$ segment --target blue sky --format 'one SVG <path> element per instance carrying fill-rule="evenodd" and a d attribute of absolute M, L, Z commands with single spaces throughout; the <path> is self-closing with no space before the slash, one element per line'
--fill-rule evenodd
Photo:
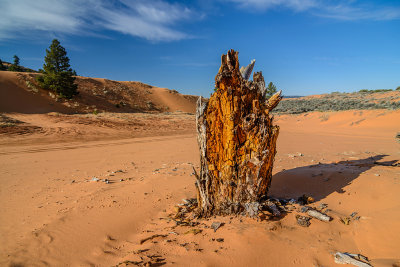
<path fill-rule="evenodd" d="M 120 80 L 140 81 L 153 85 L 177 90 L 183 93 L 209 96 L 214 86 L 214 79 L 219 67 L 221 54 L 232 48 L 239 51 L 240 64 L 247 65 L 252 58 L 256 59 L 255 71 L 262 71 L 266 81 L 272 81 L 286 95 L 305 95 L 337 91 L 346 92 L 367 89 L 395 88 L 400 85 L 400 1 L 314 0 L 200 0 L 196 1 L 138 0 L 85 0 L 0 0 L 0 58 L 4 61 L 11 61 L 15 53 L 21 58 L 21 65 L 36 69 L 42 68 L 45 52 L 54 37 L 67 49 L 73 67 L 79 75 Z"/>

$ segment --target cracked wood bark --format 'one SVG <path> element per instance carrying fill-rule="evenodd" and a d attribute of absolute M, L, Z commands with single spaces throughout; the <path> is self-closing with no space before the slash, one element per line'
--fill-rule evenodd
<path fill-rule="evenodd" d="M 258 209 L 260 201 L 265 198 L 271 183 L 273 165 L 279 128 L 273 125 L 273 117 L 269 113 L 281 100 L 281 91 L 269 98 L 265 97 L 265 83 L 261 72 L 255 73 L 251 82 L 243 78 L 239 69 L 238 52 L 230 50 L 226 55 L 222 55 L 220 68 L 215 80 L 216 91 L 212 95 L 208 101 L 200 97 L 197 103 L 196 121 L 200 154 L 200 174 L 195 173 L 198 203 L 198 215 L 205 217 L 217 214 L 223 215 L 240 213 L 246 211 L 250 216 L 254 216 Z"/>

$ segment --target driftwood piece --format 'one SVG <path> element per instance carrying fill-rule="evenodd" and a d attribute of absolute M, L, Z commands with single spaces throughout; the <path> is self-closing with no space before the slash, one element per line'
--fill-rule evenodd
<path fill-rule="evenodd" d="M 230 50 L 226 55 L 222 55 L 220 68 L 215 80 L 216 90 L 208 101 L 200 97 L 197 103 L 196 120 L 197 136 L 200 153 L 200 174 L 194 171 L 198 196 L 198 215 L 207 217 L 216 214 L 236 214 L 246 211 L 251 216 L 257 214 L 259 205 L 254 205 L 266 196 L 271 183 L 273 162 L 276 151 L 276 142 L 278 135 L 279 127 L 273 125 L 273 117 L 269 113 L 278 104 L 282 97 L 280 91 L 268 99 L 265 95 L 265 83 L 261 72 L 255 73 L 251 82 L 246 79 L 254 65 L 254 61 L 247 67 L 242 70 L 243 76 L 239 69 L 238 52 Z"/>
<path fill-rule="evenodd" d="M 276 204 L 269 200 L 266 200 L 264 204 L 271 213 L 272 211 L 273 216 L 279 217 L 280 215 L 281 217 L 281 213 L 276 205 Z"/>
<path fill-rule="evenodd" d="M 354 254 L 348 253 L 336 252 L 334 258 L 335 256 L 335 263 L 342 264 L 351 264 L 360 267 L 372 267 L 372 265 L 370 265 L 368 260 L 366 257 L 359 254 Z"/>
<path fill-rule="evenodd" d="M 332 218 L 329 216 L 323 213 L 313 209 L 308 209 L 307 212 L 308 215 L 317 219 L 323 221 L 329 222 Z"/>

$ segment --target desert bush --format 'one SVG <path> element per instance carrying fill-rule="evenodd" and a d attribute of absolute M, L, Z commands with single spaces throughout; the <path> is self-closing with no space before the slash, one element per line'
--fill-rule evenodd
<path fill-rule="evenodd" d="M 377 89 L 371 90 L 367 89 L 363 89 L 358 91 L 361 93 L 373 93 L 386 92 L 393 91 L 393 89 Z"/>
<path fill-rule="evenodd" d="M 323 98 L 303 99 L 293 99 L 281 101 L 274 111 L 280 113 L 284 113 L 297 114 L 306 112 L 317 111 L 333 111 L 350 110 L 359 109 L 363 110 L 368 109 L 400 109 L 400 101 L 395 102 L 383 100 L 377 103 L 370 102 L 371 100 L 360 98 L 353 99 L 351 98 L 332 98 L 329 94 Z"/>

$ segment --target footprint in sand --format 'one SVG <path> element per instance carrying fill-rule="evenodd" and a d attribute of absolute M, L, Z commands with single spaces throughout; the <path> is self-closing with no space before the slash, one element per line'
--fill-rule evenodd
<path fill-rule="evenodd" d="M 49 244 L 53 242 L 54 241 L 54 237 L 53 236 L 46 232 L 41 232 L 37 233 L 34 233 L 34 234 L 38 239 L 40 243 L 45 244 Z"/>

